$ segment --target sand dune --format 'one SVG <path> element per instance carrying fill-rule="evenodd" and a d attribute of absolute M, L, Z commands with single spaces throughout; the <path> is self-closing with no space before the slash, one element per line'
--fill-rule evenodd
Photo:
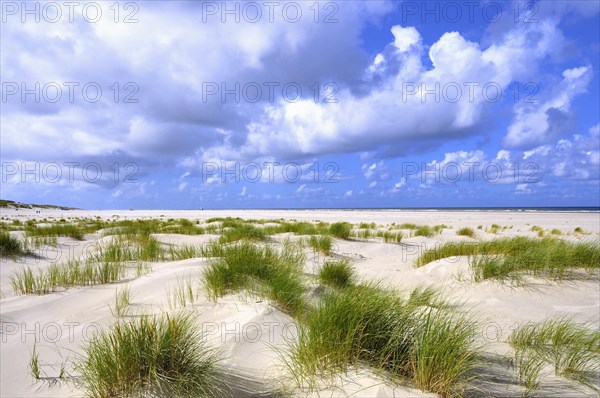
<path fill-rule="evenodd" d="M 185 310 L 194 312 L 210 346 L 220 350 L 225 359 L 221 365 L 226 371 L 226 384 L 231 387 L 230 394 L 242 397 L 275 396 L 283 389 L 292 396 L 363 397 L 411 397 L 436 395 L 411 388 L 392 384 L 366 369 L 359 369 L 341 379 L 335 389 L 324 385 L 321 391 L 304 393 L 293 386 L 282 360 L 290 343 L 297 339 L 296 321 L 266 299 L 244 292 L 227 295 L 214 302 L 208 299 L 202 287 L 202 273 L 208 259 L 194 258 L 180 261 L 153 263 L 151 272 L 139 277 L 134 276 L 119 283 L 75 288 L 46 295 L 15 295 L 10 284 L 11 274 L 25 266 L 43 270 L 57 259 L 77 258 L 87 253 L 86 245 L 112 239 L 91 233 L 83 242 L 60 237 L 57 248 L 46 248 L 38 257 L 4 258 L 0 267 L 0 313 L 2 328 L 0 396 L 5 397 L 61 397 L 82 396 L 83 392 L 77 384 L 57 378 L 62 362 L 70 363 L 82 353 L 82 347 L 99 328 L 108 328 L 115 320 L 115 293 L 128 286 L 132 298 L 125 317 L 179 310 L 172 302 L 174 289 L 185 279 L 193 280 L 195 300 L 185 306 Z M 481 322 L 481 331 L 477 338 L 484 344 L 483 353 L 488 356 L 488 367 L 481 370 L 481 377 L 466 393 L 471 396 L 505 395 L 518 396 L 524 391 L 507 368 L 504 355 L 511 352 L 506 340 L 514 327 L 561 314 L 569 315 L 596 328 L 600 326 L 600 287 L 597 280 L 556 282 L 531 278 L 526 287 L 515 287 L 491 281 L 470 283 L 468 258 L 459 256 L 436 261 L 419 268 L 412 265 L 423 250 L 445 242 L 472 239 L 455 233 L 458 228 L 467 226 L 476 230 L 478 240 L 506 236 L 537 236 L 529 230 L 535 225 L 548 230 L 555 228 L 564 231 L 563 239 L 574 241 L 598 239 L 600 228 L 598 213 L 483 211 L 278 211 L 78 211 L 44 210 L 39 214 L 32 210 L 3 210 L 1 215 L 9 220 L 47 219 L 52 220 L 99 216 L 104 219 L 185 218 L 202 222 L 212 217 L 239 217 L 257 219 L 281 219 L 363 222 L 388 225 L 392 223 L 443 224 L 451 227 L 432 237 L 405 237 L 400 244 L 383 243 L 381 239 L 359 240 L 334 240 L 333 256 L 350 258 L 360 281 L 376 281 L 402 293 L 420 285 L 436 286 L 446 298 L 472 312 Z M 548 376 L 542 384 L 539 395 L 597 396 L 593 390 L 566 379 Z M 217 236 L 211 235 L 154 234 L 163 246 L 202 245 Z M 47 380 L 35 383 L 29 372 L 29 360 L 35 342 Z M 323 256 L 316 256 L 308 248 L 304 271 L 310 275 L 323 261 Z M 492 224 L 509 227 L 494 234 L 484 231 Z M 586 235 L 567 234 L 577 227 L 584 228 Z M 291 234 L 272 237 L 280 241 Z"/>

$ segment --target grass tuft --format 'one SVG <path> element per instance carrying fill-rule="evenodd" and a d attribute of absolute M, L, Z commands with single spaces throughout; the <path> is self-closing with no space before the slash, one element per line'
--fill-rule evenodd
<path fill-rule="evenodd" d="M 177 284 L 174 288 L 172 292 L 167 293 L 169 303 L 169 307 L 172 309 L 179 307 L 185 307 L 189 303 L 191 304 L 195 302 L 197 298 L 197 294 L 194 290 L 192 275 L 188 275 L 183 278 L 177 277 Z"/>
<path fill-rule="evenodd" d="M 29 363 L 29 366 L 30 372 L 32 376 L 35 380 L 39 380 L 41 377 L 41 372 L 39 360 L 39 355 L 37 351 L 35 343 L 34 344 L 33 351 L 32 351 Z"/>
<path fill-rule="evenodd" d="M 471 238 L 475 238 L 475 232 L 472 228 L 466 227 L 462 228 L 461 228 L 457 231 L 457 235 L 463 236 L 467 236 Z"/>
<path fill-rule="evenodd" d="M 475 329 L 474 324 L 466 318 L 454 314 L 433 310 L 429 310 L 417 326 L 416 338 L 413 344 L 410 361 L 414 384 L 419 388 L 437 393 L 443 396 L 460 394 L 460 386 L 472 377 L 470 371 L 478 360 L 477 352 L 471 347 Z"/>
<path fill-rule="evenodd" d="M 324 254 L 329 255 L 331 251 L 333 245 L 333 241 L 331 237 L 326 235 L 324 236 L 317 235 L 313 235 L 309 238 L 308 242 L 315 252 L 320 252 Z"/>
<path fill-rule="evenodd" d="M 224 229 L 219 239 L 219 242 L 224 243 L 232 242 L 240 240 L 259 241 L 265 241 L 268 235 L 263 229 L 246 223 L 236 222 L 227 222 L 223 221 L 223 228 L 230 228 L 228 229 Z"/>
<path fill-rule="evenodd" d="M 283 250 L 277 250 L 270 246 L 261 246 L 245 241 L 228 246 L 212 243 L 207 250 L 207 254 L 214 258 L 204 272 L 205 287 L 209 298 L 216 299 L 228 293 L 238 291 L 243 289 L 256 292 L 269 298 L 278 303 L 286 311 L 293 314 L 304 308 L 304 287 L 302 281 L 302 267 L 304 258 L 300 250 L 291 245 L 284 245 Z"/>
<path fill-rule="evenodd" d="M 346 372 L 352 366 L 366 365 L 389 374 L 393 378 L 409 379 L 419 388 L 445 395 L 459 394 L 477 360 L 472 344 L 475 328 L 462 315 L 407 304 L 393 292 L 381 289 L 373 284 L 346 287 L 346 289 L 330 291 L 322 298 L 318 306 L 307 314 L 298 339 L 292 348 L 288 365 L 300 388 L 315 388 L 317 381 L 324 377 L 331 377 L 340 372 Z"/>
<path fill-rule="evenodd" d="M 525 355 L 535 360 L 550 364 L 554 367 L 555 374 L 576 380 L 588 385 L 593 382 L 600 370 L 600 363 L 598 359 L 600 352 L 600 331 L 591 329 L 586 325 L 577 324 L 567 317 L 559 316 L 540 322 L 527 324 L 513 331 L 508 341 L 515 350 L 515 355 L 517 359 Z"/>
<path fill-rule="evenodd" d="M 321 284 L 341 288 L 347 287 L 353 284 L 356 278 L 349 260 L 347 259 L 341 259 L 343 260 L 332 261 L 334 260 L 325 261 L 318 274 L 318 277 Z"/>
<path fill-rule="evenodd" d="M 434 235 L 435 233 L 432 227 L 431 227 L 427 225 L 423 225 L 421 226 L 417 226 L 417 227 L 414 232 L 414 236 L 419 236 L 430 237 Z"/>
<path fill-rule="evenodd" d="M 552 238 L 536 239 L 521 237 L 515 237 L 475 243 L 465 242 L 450 242 L 424 252 L 416 261 L 416 265 L 420 266 L 436 260 L 452 256 L 478 256 L 471 260 L 471 266 L 476 280 L 480 281 L 491 278 L 502 279 L 511 278 L 518 274 L 524 273 L 561 280 L 577 277 L 577 271 L 584 268 L 592 278 L 600 267 L 600 248 L 597 242 L 588 242 L 574 243 Z"/>
<path fill-rule="evenodd" d="M 533 355 L 528 355 L 523 351 L 518 351 L 515 356 L 515 363 L 517 370 L 518 382 L 525 387 L 526 390 L 524 395 L 529 396 L 532 391 L 539 389 L 541 383 L 540 380 L 540 374 L 544 366 L 544 361 L 539 356 Z"/>
<path fill-rule="evenodd" d="M 22 243 L 16 238 L 9 234 L 9 232 L 4 231 L 0 231 L 0 257 L 14 256 L 24 254 L 24 248 Z"/>
<path fill-rule="evenodd" d="M 352 225 L 346 222 L 338 222 L 336 223 L 331 224 L 330 229 L 330 233 L 334 236 L 341 239 L 347 239 L 350 237 Z"/>
<path fill-rule="evenodd" d="M 381 234 L 379 232 L 376 236 L 383 237 L 384 243 L 401 243 L 402 240 L 404 236 L 402 232 L 394 232 L 386 231 Z"/>
<path fill-rule="evenodd" d="M 110 330 L 101 332 L 85 347 L 86 357 L 80 365 L 83 376 L 83 384 L 88 396 L 93 397 L 141 396 L 166 396 L 187 397 L 214 396 L 219 390 L 219 381 L 217 375 L 218 355 L 206 347 L 192 317 L 186 315 L 166 316 L 144 316 L 132 321 L 115 323 Z"/>
<path fill-rule="evenodd" d="M 131 302 L 131 294 L 129 288 L 125 288 L 120 291 L 116 290 L 115 301 L 115 310 L 118 317 L 125 316 L 127 312 L 127 308 Z"/>
<path fill-rule="evenodd" d="M 52 224 L 52 225 L 40 227 L 34 226 L 30 226 L 26 228 L 26 235 L 29 237 L 69 237 L 78 240 L 84 240 L 84 233 L 86 232 L 82 226 L 73 224 Z"/>

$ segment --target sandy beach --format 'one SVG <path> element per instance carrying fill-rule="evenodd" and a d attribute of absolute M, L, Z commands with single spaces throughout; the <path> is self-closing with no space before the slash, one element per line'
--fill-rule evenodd
<path fill-rule="evenodd" d="M 70 288 L 47 294 L 16 294 L 10 283 L 15 273 L 27 266 L 36 271 L 48 269 L 51 264 L 89 256 L 91 247 L 111 239 L 101 230 L 85 235 L 83 240 L 58 236 L 56 246 L 42 246 L 34 250 L 32 255 L 3 258 L 0 268 L 0 316 L 2 325 L 0 397 L 77 397 L 85 395 L 77 381 L 77 369 L 71 367 L 83 353 L 83 348 L 98 331 L 109 327 L 116 321 L 115 294 L 126 287 L 132 295 L 124 319 L 163 312 L 186 311 L 194 314 L 208 345 L 221 351 L 231 396 L 416 397 L 438 395 L 407 385 L 396 384 L 366 367 L 360 367 L 340 377 L 335 386 L 323 385 L 316 391 L 304 391 L 291 383 L 283 359 L 298 335 L 297 320 L 268 299 L 245 291 L 228 294 L 211 301 L 202 287 L 203 273 L 210 259 L 198 257 L 175 261 L 150 262 L 151 270 L 139 276 L 134 275 L 115 283 Z M 407 229 L 400 243 L 385 243 L 381 237 L 334 239 L 330 256 L 325 256 L 305 246 L 304 274 L 310 279 L 327 258 L 348 258 L 358 278 L 358 282 L 377 282 L 401 295 L 419 286 L 430 286 L 438 289 L 445 300 L 469 312 L 478 322 L 476 339 L 484 358 L 476 381 L 467 386 L 464 396 L 523 396 L 525 389 L 518 383 L 510 361 L 512 349 L 507 341 L 512 331 L 521 326 L 561 315 L 597 330 L 600 325 L 600 288 L 597 278 L 561 281 L 531 277 L 522 287 L 491 280 L 474 282 L 468 256 L 451 256 L 416 267 L 414 262 L 425 251 L 448 242 L 476 242 L 521 236 L 533 238 L 552 235 L 551 231 L 558 230 L 553 238 L 573 242 L 597 242 L 600 232 L 600 214 L 596 212 L 496 211 L 289 210 L 111 211 L 2 209 L 2 221 L 9 225 L 24 224 L 29 220 L 41 223 L 87 219 L 113 220 L 141 219 L 170 220 L 187 219 L 202 228 L 210 218 L 229 217 L 257 220 L 290 220 L 331 223 L 345 221 L 360 229 L 360 223 L 374 224 L 374 231 L 405 223 L 444 227 L 432 236 L 415 236 Z M 555 376 L 551 369 L 543 368 L 540 387 L 531 396 L 597 396 L 593 388 L 564 377 Z M 164 232 L 151 234 L 164 247 L 201 246 L 219 237 L 216 233 L 189 235 Z M 195 294 L 192 302 L 177 303 L 173 294 L 185 278 L 192 281 Z M 30 360 L 34 348 L 39 355 L 43 377 L 36 382 L 30 373 Z M 270 236 L 270 245 L 281 246 L 285 239 L 302 239 L 291 232 Z M 464 227 L 473 228 L 475 237 L 458 235 L 457 230 Z M 316 282 L 307 282 L 308 296 L 319 291 Z M 13 230 L 10 235 L 22 238 L 24 231 Z M 64 366 L 69 377 L 59 377 Z"/>

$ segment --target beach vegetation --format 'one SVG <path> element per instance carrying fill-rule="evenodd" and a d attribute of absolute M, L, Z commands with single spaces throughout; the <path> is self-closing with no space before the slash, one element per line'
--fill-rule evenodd
<path fill-rule="evenodd" d="M 457 230 L 457 235 L 471 237 L 469 238 L 474 238 L 475 236 L 475 232 L 472 228 L 466 227 L 464 227 Z"/>
<path fill-rule="evenodd" d="M 220 357 L 216 352 L 207 347 L 193 317 L 189 315 L 178 315 L 144 316 L 128 321 L 118 321 L 109 329 L 99 333 L 85 346 L 85 355 L 79 365 L 82 375 L 83 386 L 87 395 L 91 397 L 153 396 L 196 397 L 217 395 L 224 385 L 220 382 L 218 364 Z"/>
<path fill-rule="evenodd" d="M 356 277 L 353 269 L 350 263 L 349 259 L 342 259 L 338 260 L 326 260 L 318 272 L 318 277 L 321 284 L 338 288 L 344 288 L 354 284 Z"/>
<path fill-rule="evenodd" d="M 247 241 L 243 241 L 232 245 L 225 246 L 212 244 L 207 251 L 208 255 L 213 258 L 204 273 L 205 288 L 209 297 L 215 300 L 228 293 L 243 290 L 250 291 L 269 298 L 279 305 L 286 312 L 294 314 L 303 309 L 304 305 L 304 286 L 302 278 L 302 269 L 304 258 L 300 250 L 291 245 L 285 245 L 279 250 L 269 245 L 260 246 Z"/>
<path fill-rule="evenodd" d="M 365 365 L 396 379 L 406 380 L 423 390 L 435 392 L 443 396 L 460 394 L 465 384 L 471 377 L 470 372 L 479 359 L 473 344 L 474 324 L 461 314 L 408 304 L 399 298 L 397 294 L 372 284 L 361 284 L 327 292 L 320 301 L 317 307 L 308 312 L 301 326 L 299 338 L 293 346 L 287 363 L 298 385 L 304 389 L 313 389 L 321 378 L 347 372 L 351 367 Z"/>

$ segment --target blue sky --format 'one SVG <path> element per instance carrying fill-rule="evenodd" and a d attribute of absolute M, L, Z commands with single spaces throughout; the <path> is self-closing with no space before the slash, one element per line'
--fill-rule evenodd
<path fill-rule="evenodd" d="M 76 2 L 70 7 L 61 2 L 2 2 L 1 51 L 2 110 L 1 115 L 2 199 L 100 209 L 293 208 L 551 206 L 597 206 L 600 200 L 600 32 L 600 1 L 475 1 L 470 2 L 368 1 L 227 2 L 209 1 Z"/>

